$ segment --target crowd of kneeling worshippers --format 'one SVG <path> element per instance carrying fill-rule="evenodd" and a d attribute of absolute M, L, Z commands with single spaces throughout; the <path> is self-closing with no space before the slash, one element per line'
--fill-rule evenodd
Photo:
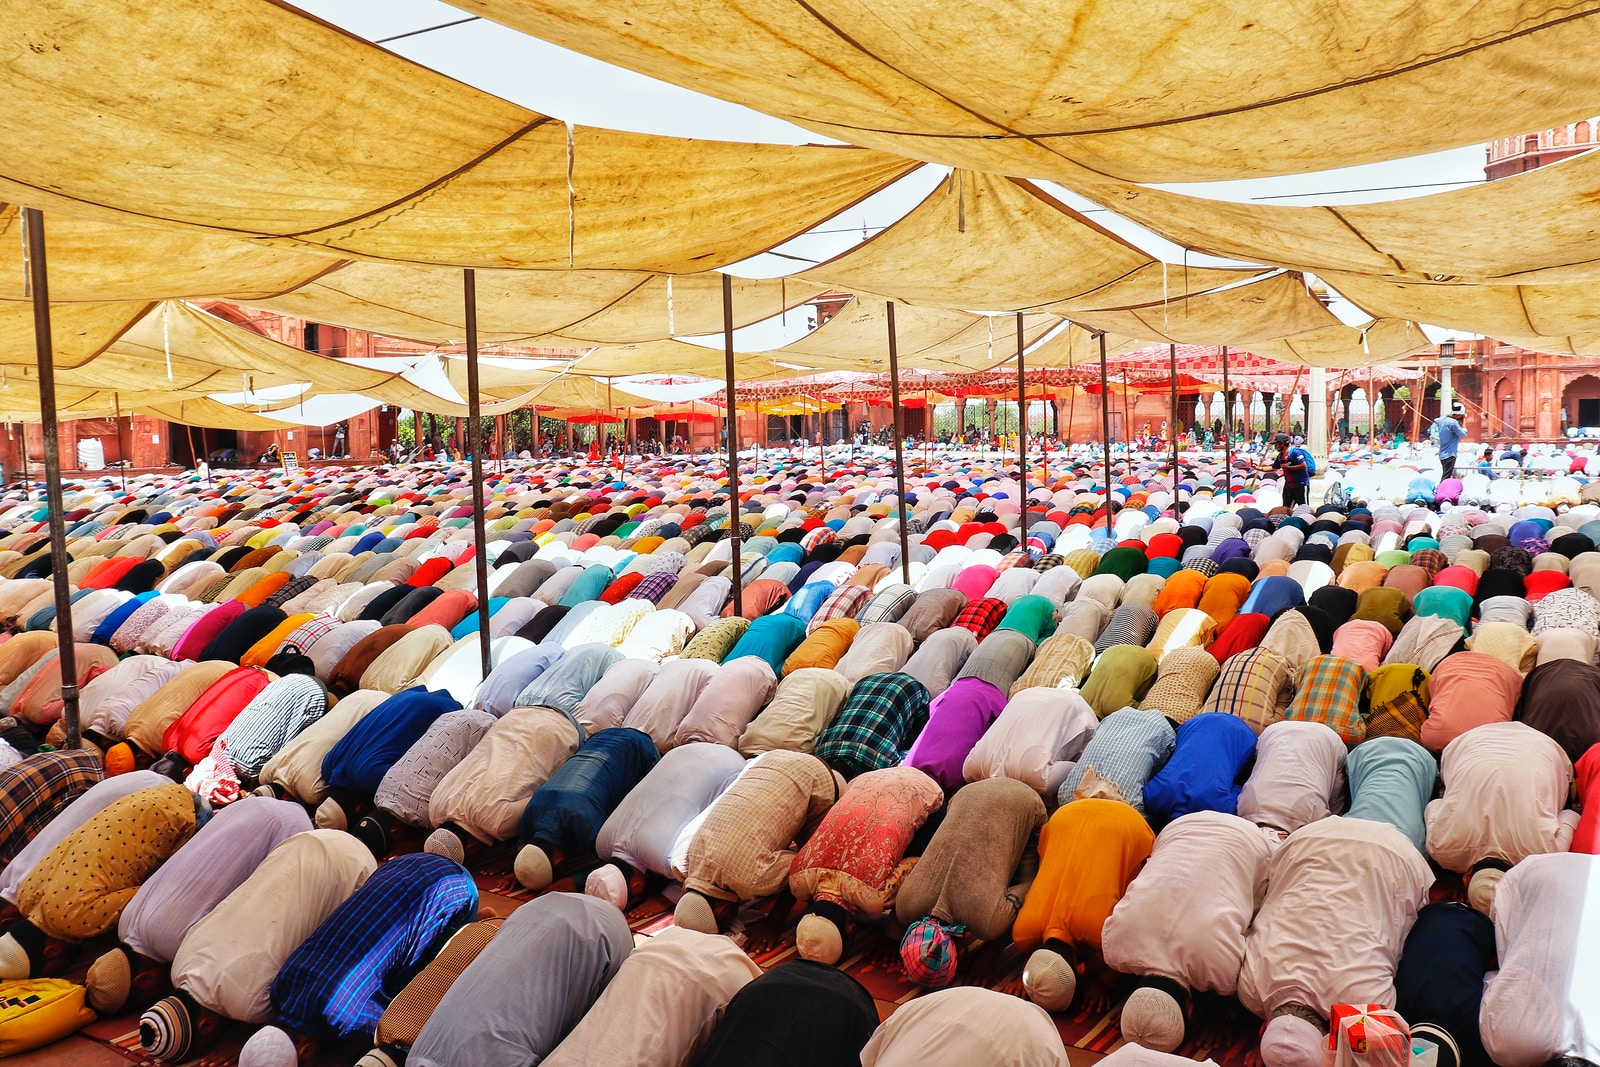
<path fill-rule="evenodd" d="M 67 748 L 45 508 L 14 493 L 0 502 L 0 899 L 0 979 L 56 978 L 87 941 L 99 946 L 82 985 L 93 1013 L 135 1012 L 144 1053 L 176 1064 L 250 1023 L 242 1065 L 285 1067 L 316 1041 L 356 1047 L 362 1067 L 678 1064 L 1065 1065 L 1053 1019 L 1095 990 L 1118 989 L 1112 1022 L 1142 1059 L 1193 1047 L 1197 997 L 1230 996 L 1262 1022 L 1259 1055 L 1267 1067 L 1320 1066 L 1335 1004 L 1392 1006 L 1447 1065 L 1532 1067 L 1565 1057 L 1600 1062 L 1600 866 L 1600 666 L 1600 507 L 1273 509 L 1215 503 L 1175 517 L 1125 491 L 1113 512 L 1081 486 L 1034 490 L 1025 536 L 1016 483 L 965 472 L 907 495 L 910 585 L 902 568 L 898 503 L 881 469 L 851 468 L 811 484 L 805 467 L 772 466 L 739 509 L 741 594 L 734 610 L 728 490 L 705 461 L 665 459 L 634 472 L 526 466 L 488 478 L 490 674 L 482 676 L 471 490 L 460 466 L 255 475 L 215 486 L 175 476 L 68 488 L 66 565 L 84 747 Z M 881 1018 L 871 995 L 837 966 L 862 930 L 892 940 L 908 979 L 929 991 Z M 749 906 L 777 897 L 799 955 L 763 974 L 742 944 Z M 533 896 L 503 919 L 482 919 L 473 864 L 496 847 L 513 849 L 515 880 Z M 1022 997 L 962 983 L 963 963 L 996 941 L 1023 953 Z M 625 913 L 662 892 L 676 905 L 672 927 L 636 939 Z"/>

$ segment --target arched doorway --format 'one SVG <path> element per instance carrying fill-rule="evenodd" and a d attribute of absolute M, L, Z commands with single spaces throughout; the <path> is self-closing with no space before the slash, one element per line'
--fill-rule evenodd
<path fill-rule="evenodd" d="M 1498 437 L 1513 437 L 1517 431 L 1517 406 L 1514 380 L 1509 377 L 1501 377 L 1494 384 L 1488 407 L 1495 414 L 1494 435 Z"/>

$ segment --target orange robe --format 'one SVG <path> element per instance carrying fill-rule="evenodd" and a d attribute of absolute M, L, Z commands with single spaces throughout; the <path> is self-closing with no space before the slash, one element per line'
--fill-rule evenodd
<path fill-rule="evenodd" d="M 1155 835 L 1141 814 L 1122 801 L 1085 798 L 1062 805 L 1042 828 L 1039 841 L 1040 869 L 1014 924 L 1013 939 L 1023 950 L 1032 950 L 1050 939 L 1099 950 L 1105 921 L 1153 850 Z"/>

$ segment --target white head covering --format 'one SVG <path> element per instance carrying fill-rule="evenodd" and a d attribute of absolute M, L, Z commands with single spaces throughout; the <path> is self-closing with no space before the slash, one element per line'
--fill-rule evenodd
<path fill-rule="evenodd" d="M 1280 1015 L 1270 1021 L 1262 1036 L 1259 1049 L 1265 1067 L 1320 1067 L 1325 1037 L 1315 1025 L 1297 1016 Z"/>
<path fill-rule="evenodd" d="M 248 1039 L 240 1050 L 238 1062 L 240 1067 L 297 1067 L 298 1055 L 293 1041 L 286 1032 L 274 1026 L 267 1026 L 258 1031 Z"/>

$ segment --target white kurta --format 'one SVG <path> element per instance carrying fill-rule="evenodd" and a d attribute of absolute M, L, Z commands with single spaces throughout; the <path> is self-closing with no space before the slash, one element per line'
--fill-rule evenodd
<path fill-rule="evenodd" d="M 1239 797 L 1237 814 L 1262 826 L 1289 833 L 1332 814 L 1331 802 L 1342 793 L 1347 747 L 1335 731 L 1321 723 L 1293 720 L 1270 724 L 1258 738 L 1255 766 Z"/>
<path fill-rule="evenodd" d="M 670 750 L 625 798 L 606 820 L 597 837 L 595 852 L 601 859 L 618 859 L 636 868 L 675 878 L 682 876 L 672 866 L 673 849 L 686 830 L 741 773 L 747 763 L 740 754 L 725 746 L 711 743 L 694 743 Z"/>
<path fill-rule="evenodd" d="M 1444 795 L 1428 804 L 1425 813 L 1428 850 L 1435 861 L 1448 870 L 1465 872 L 1478 862 L 1491 857 L 1513 865 L 1530 855 L 1562 851 L 1569 848 L 1579 817 L 1577 812 L 1564 810 L 1573 776 L 1573 765 L 1560 745 L 1548 736 L 1520 722 L 1490 723 L 1468 731 L 1447 744 L 1440 761 Z"/>
<path fill-rule="evenodd" d="M 377 867 L 368 849 L 348 833 L 332 830 L 309 830 L 286 839 L 268 854 L 254 874 L 187 932 L 172 962 L 172 982 L 202 1006 L 233 1020 L 255 1023 L 269 1023 L 275 1016 L 269 997 L 271 984 L 290 956 L 339 905 L 355 893 Z"/>
<path fill-rule="evenodd" d="M 980 987 L 960 986 L 921 996 L 898 1008 L 875 1032 L 861 1053 L 861 1067 L 933 1067 L 937 1065 L 982 1065 L 986 1067 L 1069 1067 L 1060 1033 L 1045 1010 L 1023 998 Z"/>
<path fill-rule="evenodd" d="M 995 777 L 1008 777 L 1022 782 L 1043 796 L 1053 798 L 1097 728 L 1099 719 L 1076 689 L 1033 687 L 1019 691 L 1008 701 L 1000 715 L 969 753 L 963 764 L 963 779 L 969 782 Z"/>
<path fill-rule="evenodd" d="M 1480 1011 L 1480 1031 L 1486 1051 L 1501 1067 L 1535 1067 L 1562 1055 L 1600 1062 L 1600 859 L 1587 854 L 1561 853 L 1530 857 L 1515 866 L 1498 884 L 1492 906 L 1500 968 L 1487 983 Z"/>
<path fill-rule="evenodd" d="M 1330 817 L 1300 829 L 1288 837 L 1272 859 L 1268 874 L 1268 891 L 1247 938 L 1237 991 L 1240 1002 L 1263 1019 L 1285 1004 L 1300 1003 L 1326 1015 L 1334 1004 L 1394 1003 L 1394 971 L 1406 936 L 1434 880 L 1430 867 L 1410 839 L 1388 823 Z"/>
<path fill-rule="evenodd" d="M 1228 996 L 1234 992 L 1245 953 L 1246 934 L 1266 892 L 1268 867 L 1274 850 L 1268 835 L 1252 822 L 1233 815 L 1205 810 L 1181 817 L 1162 829 L 1149 859 L 1103 926 L 1103 950 L 1108 967 L 1123 973 L 1171 978 L 1193 991 L 1211 990 Z"/>

